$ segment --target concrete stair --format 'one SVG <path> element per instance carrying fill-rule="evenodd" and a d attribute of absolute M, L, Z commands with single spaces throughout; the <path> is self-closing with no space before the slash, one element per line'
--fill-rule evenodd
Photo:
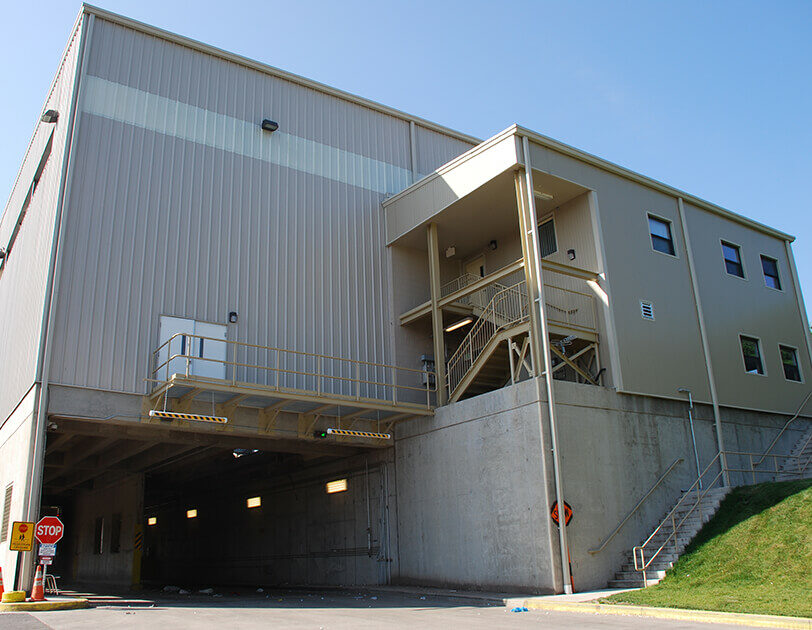
<path fill-rule="evenodd" d="M 807 431 L 795 445 L 790 453 L 790 457 L 786 458 L 781 465 L 776 476 L 777 481 L 800 479 L 812 477 L 812 426 Z"/>
<path fill-rule="evenodd" d="M 665 546 L 647 568 L 645 584 L 643 580 L 643 573 L 634 569 L 633 549 L 628 551 L 619 571 L 615 574 L 615 578 L 609 581 L 608 588 L 636 588 L 654 585 L 658 583 L 702 527 L 716 512 L 721 502 L 731 488 L 715 488 L 707 491 L 697 506 L 697 500 L 700 494 L 696 491 L 683 492 L 673 516 L 677 529 L 676 536 L 672 536 L 673 532 L 672 520 L 668 513 L 663 516 L 666 521 L 645 547 L 645 559 L 650 558 L 666 542 Z"/>

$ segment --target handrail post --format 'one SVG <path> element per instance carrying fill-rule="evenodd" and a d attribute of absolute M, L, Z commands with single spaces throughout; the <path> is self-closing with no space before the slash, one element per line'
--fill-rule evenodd
<path fill-rule="evenodd" d="M 191 344 L 191 337 L 188 337 L 188 342 L 186 343 L 185 354 L 186 366 L 186 370 L 185 374 L 187 378 L 190 376 L 190 359 L 189 352 Z"/>
<path fill-rule="evenodd" d="M 356 365 L 356 400 L 360 400 L 360 364 L 356 362 L 355 367 Z"/>
<path fill-rule="evenodd" d="M 750 454 L 749 457 L 750 464 L 751 468 L 751 472 L 753 484 L 757 483 L 756 482 L 755 468 L 754 466 L 752 454 Z"/>
<path fill-rule="evenodd" d="M 316 372 L 317 388 L 317 392 L 320 396 L 321 392 L 321 381 L 322 361 L 322 357 L 319 355 L 317 358 L 317 367 Z"/>
<path fill-rule="evenodd" d="M 277 391 L 279 390 L 280 360 L 280 351 L 278 348 L 276 351 L 276 356 L 275 379 L 275 387 Z"/>
<path fill-rule="evenodd" d="M 677 532 L 675 520 L 675 515 L 672 511 L 671 521 L 672 519 L 672 526 L 673 544 L 675 556 L 678 552 L 677 541 Z"/>

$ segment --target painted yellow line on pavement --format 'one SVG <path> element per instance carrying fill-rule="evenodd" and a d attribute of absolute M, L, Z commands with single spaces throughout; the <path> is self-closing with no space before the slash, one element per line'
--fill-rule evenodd
<path fill-rule="evenodd" d="M 512 598 L 504 601 L 507 607 L 523 606 L 530 609 L 567 612 L 632 616 L 737 625 L 745 625 L 755 627 L 812 630 L 812 619 L 792 617 L 711 611 L 608 604 L 593 602 L 578 602 L 550 601 L 546 596 L 536 598 Z"/>

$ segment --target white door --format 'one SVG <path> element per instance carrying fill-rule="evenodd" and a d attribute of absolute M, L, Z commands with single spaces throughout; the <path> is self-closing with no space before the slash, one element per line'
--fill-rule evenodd
<path fill-rule="evenodd" d="M 193 335 L 195 331 L 194 326 L 194 320 L 165 316 L 161 316 L 159 324 L 159 340 L 160 348 L 157 363 L 158 370 L 156 375 L 158 379 L 164 380 L 176 373 L 185 375 L 186 369 L 186 359 L 182 355 L 186 355 L 191 338 L 186 335 Z M 169 357 L 176 357 L 171 359 L 167 370 L 166 362 Z"/>
<path fill-rule="evenodd" d="M 161 316 L 159 328 L 159 341 L 162 346 L 158 357 L 158 365 L 162 365 L 157 374 L 158 379 L 167 379 L 167 369 L 165 363 L 169 357 L 174 357 L 169 362 L 168 375 L 186 373 L 188 356 L 189 360 L 189 374 L 208 378 L 225 379 L 226 373 L 226 346 L 227 326 L 202 322 L 189 319 L 166 316 Z"/>
<path fill-rule="evenodd" d="M 226 360 L 227 346 L 226 342 L 227 332 L 227 327 L 223 325 L 200 322 L 195 322 L 195 337 L 193 341 L 192 355 L 204 358 L 192 360 L 192 373 L 197 376 L 201 376 L 209 378 L 226 379 Z"/>

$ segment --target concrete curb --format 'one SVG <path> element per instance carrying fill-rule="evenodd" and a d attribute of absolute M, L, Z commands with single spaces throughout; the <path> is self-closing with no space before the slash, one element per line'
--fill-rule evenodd
<path fill-rule="evenodd" d="M 507 607 L 523 606 L 529 609 L 565 612 L 622 615 L 725 624 L 744 625 L 756 627 L 808 630 L 812 630 L 812 619 L 778 616 L 669 608 L 607 604 L 592 602 L 579 602 L 547 601 L 542 598 L 513 598 L 505 601 Z"/>
<path fill-rule="evenodd" d="M 37 612 L 63 610 L 81 609 L 89 607 L 89 600 L 82 598 L 74 598 L 76 599 L 51 600 L 32 602 L 6 603 L 0 604 L 0 613 L 7 612 Z"/>

